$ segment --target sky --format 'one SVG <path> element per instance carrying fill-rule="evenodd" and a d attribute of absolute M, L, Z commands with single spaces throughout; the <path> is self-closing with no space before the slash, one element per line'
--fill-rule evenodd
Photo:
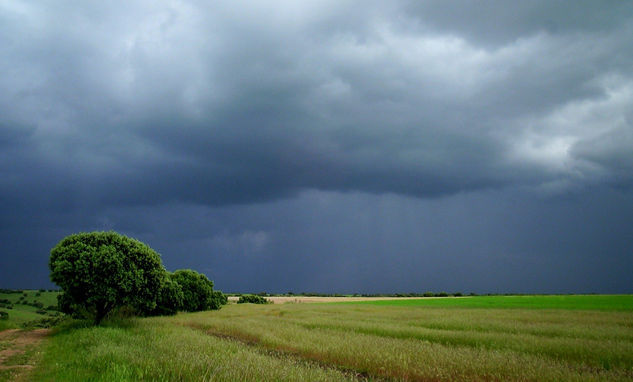
<path fill-rule="evenodd" d="M 141 240 L 160 253 L 167 270 L 190 268 L 206 274 L 224 292 L 257 292 L 384 293 L 433 291 L 491 293 L 633 293 L 633 10 L 633 2 L 625 1 L 327 1 L 105 1 L 0 1 L 0 288 L 52 288 L 47 264 L 51 248 L 65 236 L 77 232 L 113 230 Z"/>

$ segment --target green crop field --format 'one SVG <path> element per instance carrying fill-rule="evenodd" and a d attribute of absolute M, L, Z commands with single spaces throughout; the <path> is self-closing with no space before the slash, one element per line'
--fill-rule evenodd
<path fill-rule="evenodd" d="M 367 304 L 389 306 L 451 307 L 468 308 L 513 308 L 536 309 L 557 309 L 580 310 L 625 311 L 633 311 L 633 295 L 527 295 L 525 296 L 485 296 L 450 298 L 429 298 L 351 302 L 357 304 Z"/>
<path fill-rule="evenodd" d="M 51 335 L 44 349 L 41 363 L 33 371 L 29 378 L 38 381 L 209 381 L 306 381 L 380 380 L 435 381 L 633 381 L 633 315 L 630 296 L 483 296 L 479 297 L 410 300 L 363 303 L 297 304 L 271 305 L 227 305 L 222 310 L 161 317 L 106 322 L 102 327 L 91 327 L 78 321 L 63 325 Z"/>

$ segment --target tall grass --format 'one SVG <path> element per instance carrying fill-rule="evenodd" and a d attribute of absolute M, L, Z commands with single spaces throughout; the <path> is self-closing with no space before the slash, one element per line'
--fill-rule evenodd
<path fill-rule="evenodd" d="M 43 381 L 273 381 L 346 381 L 355 379 L 353 375 L 327 368 L 299 359 L 281 357 L 246 346 L 239 342 L 205 335 L 196 330 L 171 323 L 167 320 L 145 319 L 119 322 L 102 327 L 67 327 L 60 330 L 51 337 L 42 362 L 32 375 L 32 380 Z"/>
<path fill-rule="evenodd" d="M 633 378 L 633 336 L 631 330 L 632 317 L 631 313 L 521 310 L 463 309 L 415 309 L 403 307 L 364 305 L 293 305 L 295 306 L 233 307 L 213 315 L 205 314 L 178 316 L 172 320 L 184 326 L 196 327 L 207 334 L 232 337 L 263 348 L 276 350 L 380 377 L 416 380 L 613 380 Z"/>
<path fill-rule="evenodd" d="M 242 380 L 334 380 L 373 379 L 423 381 L 604 381 L 633 380 L 633 313 L 627 311 L 516 309 L 493 309 L 446 307 L 397 306 L 366 304 L 315 304 L 255 305 L 228 305 L 221 310 L 128 321 L 103 327 L 65 327 L 52 337 L 41 367 L 35 373 L 36 380 L 100 380 L 116 381 L 139 380 L 225 381 Z"/>

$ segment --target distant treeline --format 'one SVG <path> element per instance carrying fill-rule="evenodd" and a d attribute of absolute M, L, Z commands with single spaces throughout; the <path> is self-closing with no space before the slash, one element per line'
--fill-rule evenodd
<path fill-rule="evenodd" d="M 305 297 L 447 297 L 456 296 L 454 297 L 464 296 L 463 292 L 446 293 L 448 292 L 426 292 L 420 293 L 416 292 L 406 293 L 398 293 L 388 294 L 384 293 L 374 294 L 349 294 L 327 293 L 304 292 L 298 293 L 288 292 L 284 294 L 277 294 L 265 292 L 256 293 L 256 295 L 264 297 L 300 296 Z M 237 293 L 229 293 L 228 296 L 234 296 L 238 297 L 247 294 Z M 470 293 L 469 296 L 476 296 L 476 293 Z"/>
<path fill-rule="evenodd" d="M 32 291 L 33 290 L 25 289 L 6 289 L 0 288 L 0 294 L 16 294 L 23 293 L 28 291 Z M 61 290 L 55 289 L 37 289 L 38 292 L 58 292 Z"/>
<path fill-rule="evenodd" d="M 473 296 L 531 296 L 546 295 L 548 294 L 536 293 L 482 293 L 480 294 L 472 292 L 468 293 L 456 292 L 451 293 L 443 292 L 432 292 L 391 293 L 359 294 L 360 293 L 350 294 L 326 293 L 307 292 L 295 293 L 291 292 L 283 293 L 272 293 L 264 292 L 256 293 L 256 295 L 266 297 L 300 296 L 307 297 L 450 297 Z M 225 295 L 238 297 L 249 293 L 228 293 Z M 577 295 L 577 293 L 555 293 L 555 295 Z M 597 293 L 582 293 L 582 295 L 591 295 Z"/>

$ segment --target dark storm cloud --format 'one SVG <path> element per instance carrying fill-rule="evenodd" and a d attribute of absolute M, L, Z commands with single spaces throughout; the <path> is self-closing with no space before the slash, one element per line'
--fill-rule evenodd
<path fill-rule="evenodd" d="M 172 241 L 199 254 L 204 245 L 228 252 L 262 252 L 269 262 L 289 251 L 273 240 L 294 223 L 283 223 L 276 234 L 269 234 L 262 218 L 248 228 L 241 223 L 225 233 L 212 217 L 224 208 L 248 222 L 252 214 L 239 205 L 271 205 L 265 216 L 279 216 L 282 222 L 302 207 L 291 201 L 311 203 L 310 192 L 332 193 L 336 210 L 366 194 L 390 195 L 411 210 L 431 197 L 439 205 L 447 198 L 460 206 L 462 195 L 495 192 L 553 199 L 615 189 L 627 194 L 633 181 L 631 109 L 633 98 L 633 6 L 627 2 L 434 2 L 287 2 L 271 3 L 178 2 L 158 4 L 150 2 L 88 4 L 5 3 L 0 6 L 0 118 L 0 223 L 6 243 L 13 237 L 27 238 L 27 227 L 39 227 L 42 241 L 24 244 L 30 249 L 4 251 L 25 253 L 46 252 L 54 238 L 75 230 L 117 228 L 149 237 L 175 229 L 172 225 L 146 225 L 140 215 L 170 222 L 190 209 L 212 209 L 199 225 L 202 242 L 187 244 L 186 231 L 174 236 Z M 364 247 L 343 245 L 344 237 L 359 234 L 350 222 L 332 244 L 351 269 Z M 408 229 L 395 219 L 383 249 L 402 243 L 401 258 L 422 244 L 399 235 Z M 310 242 L 312 256 L 329 249 L 299 231 L 283 242 L 294 250 Z M 336 214 L 312 227 L 307 216 L 296 225 L 324 237 L 332 221 L 343 218 Z M 379 261 L 358 281 L 364 283 L 383 264 Z M 432 251 L 443 252 L 450 244 L 438 242 Z M 476 202 L 494 208 L 491 197 Z M 475 224 L 471 216 L 453 216 Z"/>
<path fill-rule="evenodd" d="M 611 0 L 601 2 L 587 1 L 577 1 L 573 4 L 563 1 L 534 0 L 515 4 L 504 4 L 498 1 L 490 0 L 476 2 L 466 1 L 456 1 L 449 6 L 438 0 L 420 2 L 412 1 L 405 4 L 405 9 L 420 20 L 420 26 L 441 33 L 454 33 L 484 44 L 504 45 L 524 37 L 540 33 L 555 34 L 589 34 L 615 31 L 624 24 L 630 23 L 631 5 L 621 1 Z"/>
<path fill-rule="evenodd" d="M 5 67 L 12 74 L 6 78 L 3 114 L 35 127 L 31 157 L 42 162 L 43 174 L 27 173 L 35 177 L 64 173 L 62 180 L 79 183 L 96 205 L 105 202 L 153 203 L 182 199 L 205 204 L 240 203 L 287 196 L 308 188 L 389 192 L 425 196 L 505 186 L 519 182 L 536 185 L 581 171 L 567 151 L 592 133 L 583 125 L 548 128 L 542 122 L 570 104 L 604 98 L 611 89 L 630 92 L 631 56 L 614 60 L 612 54 L 632 42 L 620 34 L 632 25 L 619 4 L 599 14 L 612 12 L 616 22 L 602 23 L 602 16 L 572 23 L 578 12 L 564 13 L 558 4 L 515 7 L 483 4 L 477 11 L 503 21 L 510 12 L 522 22 L 501 24 L 494 35 L 517 36 L 494 49 L 472 43 L 469 38 L 491 34 L 483 17 L 467 23 L 460 17 L 471 5 L 449 17 L 444 6 L 427 2 L 413 15 L 395 6 L 376 5 L 360 11 L 356 4 L 321 4 L 304 7 L 286 4 L 268 19 L 260 14 L 271 9 L 255 6 L 237 13 L 233 7 L 174 4 L 170 6 L 133 6 L 124 16 L 114 7 L 51 9 L 44 7 L 5 10 Z M 553 18 L 561 26 L 555 32 L 542 28 L 539 16 Z M 558 163 L 543 163 L 541 150 L 554 162 L 569 161 L 568 168 L 551 171 Z M 353 10 L 361 15 L 347 20 L 340 16 Z M 447 36 L 437 23 L 455 26 Z M 623 76 L 613 84 L 605 84 L 609 75 Z M 608 172 L 608 161 L 596 162 Z M 541 147 L 553 139 L 557 147 Z M 64 194 L 67 190 L 52 188 L 50 192 Z"/>

